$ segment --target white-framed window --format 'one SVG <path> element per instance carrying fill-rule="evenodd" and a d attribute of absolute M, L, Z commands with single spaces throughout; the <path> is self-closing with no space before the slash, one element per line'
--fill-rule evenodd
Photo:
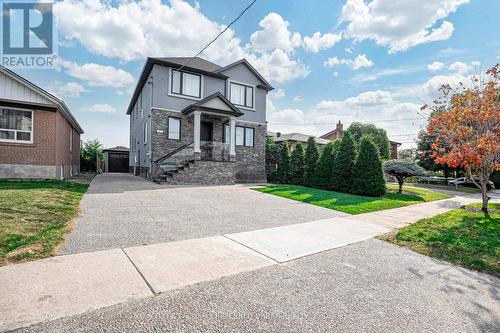
<path fill-rule="evenodd" d="M 168 139 L 179 140 L 180 140 L 181 124 L 181 119 L 176 117 L 169 117 L 168 120 Z"/>
<path fill-rule="evenodd" d="M 253 147 L 254 145 L 254 128 L 250 127 L 246 127 L 236 126 L 236 145 L 239 146 Z"/>
<path fill-rule="evenodd" d="M 176 70 L 172 70 L 170 89 L 170 93 L 174 94 L 181 95 L 198 98 L 201 98 L 201 75 L 189 73 L 181 71 Z"/>
<path fill-rule="evenodd" d="M 241 106 L 249 108 L 253 108 L 254 96 L 254 87 L 232 82 L 230 84 L 230 101 L 237 106 Z"/>
<path fill-rule="evenodd" d="M 148 144 L 147 143 L 148 137 L 148 123 L 146 122 L 144 122 L 144 145 Z"/>
<path fill-rule="evenodd" d="M 0 110 L 0 141 L 8 142 L 33 143 L 33 111 L 20 110 L 4 108 Z"/>
<path fill-rule="evenodd" d="M 71 153 L 73 150 L 73 131 L 71 127 L 70 126 L 69 133 L 69 149 Z"/>

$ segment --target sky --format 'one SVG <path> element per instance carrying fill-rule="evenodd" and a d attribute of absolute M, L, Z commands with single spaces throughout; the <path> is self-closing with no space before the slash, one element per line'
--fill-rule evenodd
<path fill-rule="evenodd" d="M 420 106 L 438 97 L 438 88 L 445 83 L 453 85 L 464 82 L 500 61 L 500 40 L 498 36 L 498 18 L 500 14 L 500 1 L 496 0 L 306 0 L 257 0 L 255 4 L 208 49 L 201 56 L 220 65 L 225 65 L 245 57 L 276 89 L 268 95 L 267 109 L 268 130 L 285 133 L 298 132 L 313 135 L 321 135 L 333 129 L 340 120 L 346 129 L 352 121 L 371 122 L 387 131 L 389 139 L 403 143 L 403 148 L 414 146 L 414 140 L 427 121 L 427 114 L 420 112 Z M 125 112 L 147 56 L 193 56 L 222 30 L 249 4 L 252 0 L 233 0 L 167 1 L 153 0 L 131 1 L 66 0 L 55 2 L 54 7 L 58 37 L 58 65 L 56 69 L 15 70 L 20 74 L 63 99 L 84 129 L 83 140 L 97 138 L 107 147 L 118 145 L 129 146 L 129 120 Z"/>

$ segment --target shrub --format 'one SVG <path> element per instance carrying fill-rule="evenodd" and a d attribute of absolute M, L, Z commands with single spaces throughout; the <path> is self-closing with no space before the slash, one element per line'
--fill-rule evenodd
<path fill-rule="evenodd" d="M 337 150 L 334 142 L 329 142 L 324 148 L 319 159 L 318 164 L 316 171 L 314 186 L 318 188 L 325 189 L 331 189 L 331 181 L 335 158 L 337 153 Z"/>
<path fill-rule="evenodd" d="M 388 139 L 386 131 L 383 129 L 379 128 L 372 124 L 367 123 L 353 122 L 345 132 L 350 134 L 355 143 L 356 147 L 360 147 L 361 139 L 365 136 L 369 136 L 377 147 L 379 151 L 379 155 L 381 159 L 386 160 L 390 158 L 390 143 Z"/>
<path fill-rule="evenodd" d="M 289 182 L 290 180 L 290 154 L 289 147 L 287 142 L 283 142 L 283 143 L 279 145 L 279 157 L 277 169 L 277 181 L 285 184 Z"/>
<path fill-rule="evenodd" d="M 389 160 L 384 163 L 383 168 L 384 172 L 392 176 L 397 179 L 399 186 L 398 192 L 402 194 L 402 189 L 404 182 L 407 177 L 417 176 L 421 176 L 425 173 L 424 169 L 418 165 L 416 161 L 402 160 Z"/>
<path fill-rule="evenodd" d="M 277 172 L 276 170 L 279 158 L 279 148 L 272 137 L 266 138 L 266 173 L 268 182 L 273 182 L 277 181 Z"/>
<path fill-rule="evenodd" d="M 386 193 L 385 183 L 383 175 L 382 166 L 377 146 L 373 142 L 368 136 L 364 136 L 361 140 L 357 157 L 353 170 L 353 181 L 351 189 L 351 193 L 360 195 L 371 196 L 380 196 Z"/>
<path fill-rule="evenodd" d="M 292 184 L 301 185 L 304 183 L 304 149 L 302 143 L 298 142 L 295 147 L 293 151 L 291 156 L 290 175 L 290 180 Z"/>
<path fill-rule="evenodd" d="M 304 184 L 307 186 L 312 186 L 314 182 L 319 155 L 318 151 L 314 137 L 309 137 L 305 154 L 305 161 Z"/>
<path fill-rule="evenodd" d="M 99 159 L 100 161 L 104 160 L 103 149 L 102 145 L 97 138 L 96 139 L 88 140 L 84 143 L 80 149 L 80 165 L 81 171 L 93 172 L 97 172 L 97 165 L 96 156 L 99 155 Z"/>
<path fill-rule="evenodd" d="M 349 192 L 351 188 L 352 182 L 352 171 L 354 163 L 355 155 L 356 155 L 354 143 L 349 133 L 345 133 L 341 141 L 338 153 L 336 158 L 334 162 L 334 168 L 332 174 L 332 181 L 331 179 L 332 189 L 341 192 Z"/>

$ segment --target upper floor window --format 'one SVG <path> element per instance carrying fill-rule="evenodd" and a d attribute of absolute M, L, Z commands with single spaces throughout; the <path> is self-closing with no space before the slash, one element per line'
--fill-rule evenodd
<path fill-rule="evenodd" d="M 0 109 L 0 141 L 24 142 L 31 143 L 33 140 L 33 112 L 31 111 L 16 110 L 10 109 Z"/>
<path fill-rule="evenodd" d="M 201 75 L 194 74 L 183 72 L 176 70 L 172 70 L 171 81 L 171 93 L 176 94 L 188 96 L 197 98 L 201 98 Z"/>
<path fill-rule="evenodd" d="M 230 100 L 233 104 L 244 107 L 253 108 L 254 94 L 254 88 L 251 86 L 244 85 L 232 82 L 230 84 Z"/>

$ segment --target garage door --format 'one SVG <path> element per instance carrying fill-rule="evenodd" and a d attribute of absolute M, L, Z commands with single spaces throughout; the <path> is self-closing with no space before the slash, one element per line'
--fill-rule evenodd
<path fill-rule="evenodd" d="M 129 173 L 129 156 L 128 154 L 118 153 L 109 153 L 108 160 L 109 163 L 108 172 Z"/>

